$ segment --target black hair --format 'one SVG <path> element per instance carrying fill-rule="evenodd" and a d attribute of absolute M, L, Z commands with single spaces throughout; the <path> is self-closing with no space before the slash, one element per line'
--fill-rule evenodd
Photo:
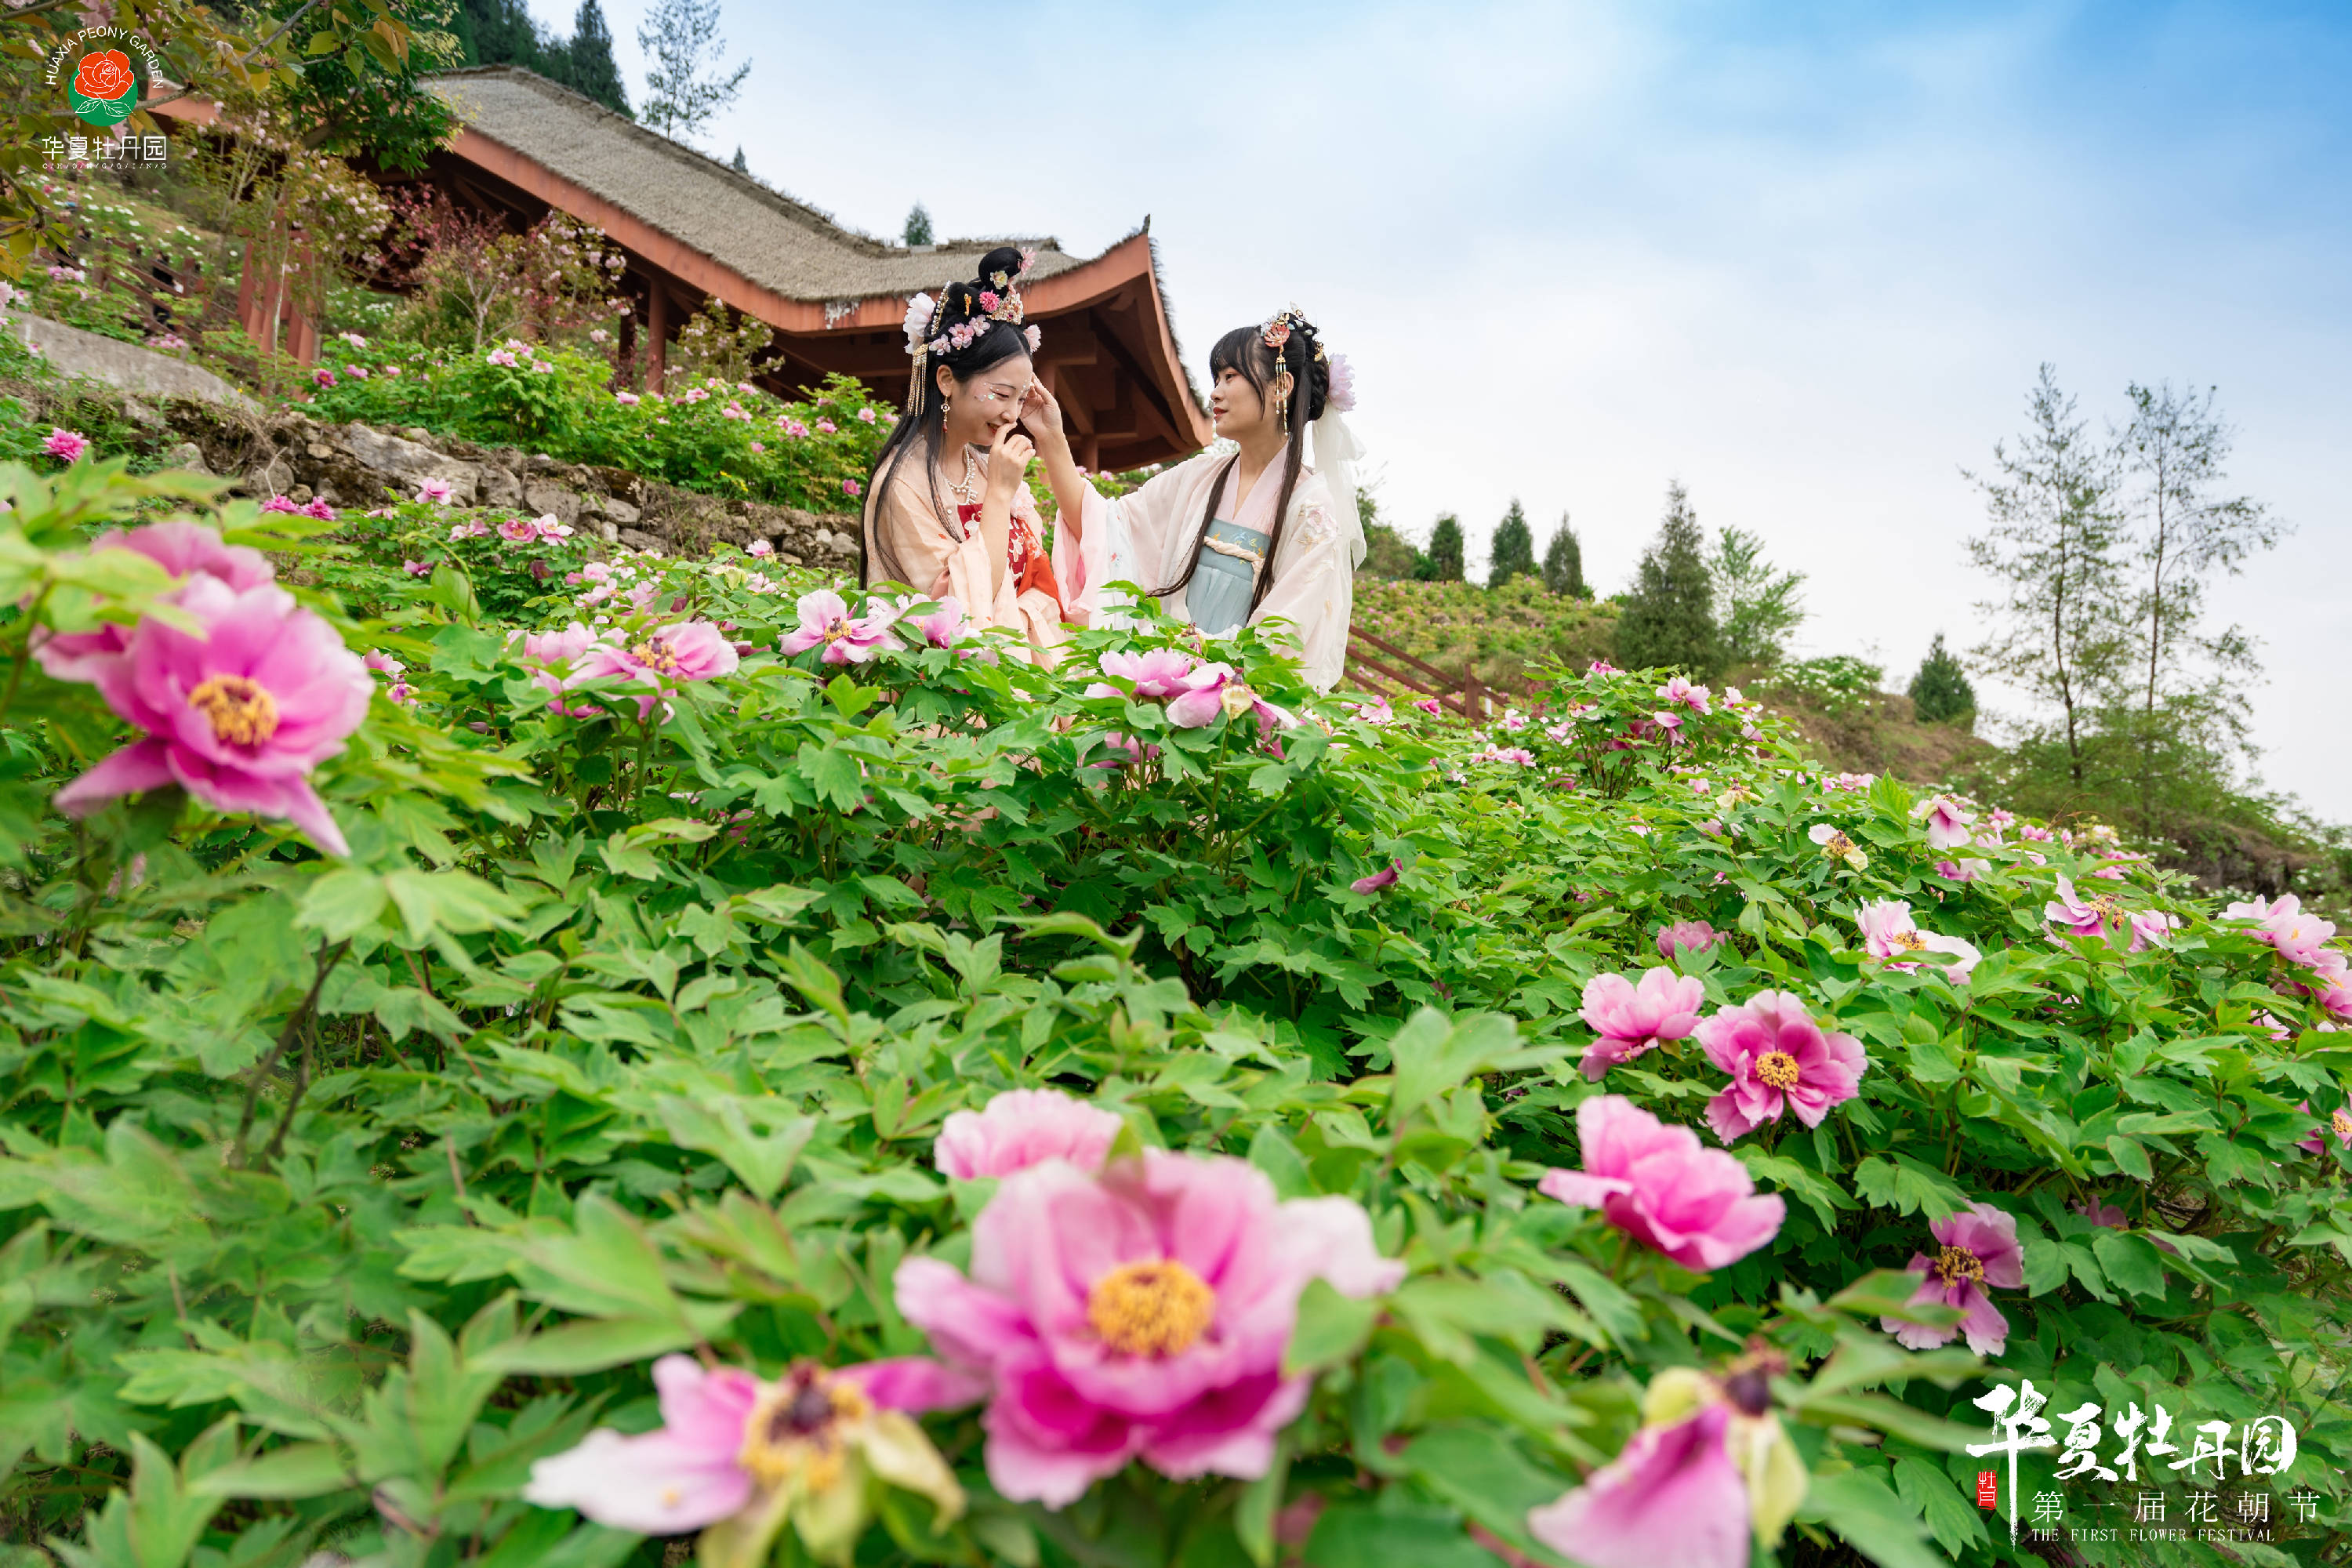
<path fill-rule="evenodd" d="M 1247 614 L 1254 614 L 1271 588 L 1274 563 L 1283 536 L 1287 510 L 1303 468 L 1306 428 L 1323 415 L 1329 393 L 1329 369 L 1315 328 L 1292 310 L 1276 319 L 1289 329 L 1279 349 L 1266 343 L 1265 324 L 1234 329 L 1217 341 L 1209 358 L 1212 384 L 1228 368 L 1240 374 L 1264 401 L 1284 370 L 1291 373 L 1292 384 L 1288 397 L 1286 461 L 1262 567 L 1256 574 Z M 1238 452 L 1222 465 L 1209 485 L 1202 519 L 1185 555 L 1183 571 L 1176 580 L 1155 592 L 1162 599 L 1187 586 L 1196 572 L 1202 540 L 1213 523 L 1220 494 L 1239 460 Z"/>
<path fill-rule="evenodd" d="M 919 363 L 902 416 L 877 456 L 868 478 L 859 542 L 859 582 L 872 587 L 877 566 L 885 581 L 908 581 L 903 563 L 880 542 L 877 526 L 883 498 L 899 466 L 910 457 L 919 457 L 940 516 L 952 516 L 937 489 L 937 476 L 944 434 L 945 400 L 935 384 L 937 366 L 946 366 L 960 384 L 1030 350 L 1022 325 L 991 319 L 982 295 L 996 296 L 1024 268 L 1022 252 L 1002 246 L 982 258 L 973 279 L 950 283 L 942 289 L 924 332 L 928 340 L 939 340 L 953 326 L 973 324 L 980 328 L 962 347 L 931 352 Z"/>

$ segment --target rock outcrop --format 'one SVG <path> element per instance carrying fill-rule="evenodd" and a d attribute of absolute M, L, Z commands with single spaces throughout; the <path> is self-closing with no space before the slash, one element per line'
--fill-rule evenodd
<path fill-rule="evenodd" d="M 241 417 L 235 412 L 182 401 L 172 407 L 172 425 L 189 443 L 174 451 L 213 473 L 236 477 L 236 491 L 261 498 L 282 493 L 299 502 L 320 497 L 340 509 L 365 509 L 413 497 L 426 479 L 448 483 L 452 506 L 510 508 L 593 529 L 608 542 L 669 552 L 698 552 L 716 541 L 745 545 L 764 538 L 785 563 L 843 571 L 855 563 L 856 519 L 741 500 L 730 500 L 680 489 L 618 468 L 565 463 L 548 456 L 436 437 L 418 427 L 386 431 L 358 423 L 323 424 L 298 409 L 280 410 L 263 418 Z"/>

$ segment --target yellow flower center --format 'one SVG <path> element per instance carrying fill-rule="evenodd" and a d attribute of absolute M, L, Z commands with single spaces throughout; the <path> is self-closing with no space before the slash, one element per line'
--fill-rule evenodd
<path fill-rule="evenodd" d="M 1853 852 L 1854 847 L 1850 838 L 1842 832 L 1833 832 L 1823 844 L 1823 854 L 1829 857 L 1842 857 Z"/>
<path fill-rule="evenodd" d="M 799 1475 L 812 1490 L 822 1490 L 839 1479 L 843 1469 L 844 1426 L 862 1422 L 871 1412 L 871 1405 L 860 1390 L 846 1382 L 825 1379 L 814 1369 L 803 1366 L 763 1392 L 745 1426 L 743 1442 L 737 1463 L 761 1485 L 772 1487 Z"/>
<path fill-rule="evenodd" d="M 2352 1138 L 2352 1114 L 2342 1109 L 2338 1109 L 2332 1113 L 2331 1122 L 2333 1130 L 2339 1137 Z"/>
<path fill-rule="evenodd" d="M 675 651 L 667 643 L 650 638 L 630 647 L 632 658 L 660 674 L 669 674 L 677 665 L 678 659 Z"/>
<path fill-rule="evenodd" d="M 1895 932 L 1889 939 L 1893 945 L 1909 951 L 1924 951 L 1927 945 L 1924 937 L 1916 930 Z"/>
<path fill-rule="evenodd" d="M 1771 1088 L 1785 1090 L 1794 1087 L 1800 1082 L 1800 1068 L 1795 1058 L 1787 1052 L 1774 1050 L 1763 1054 L 1755 1063 L 1754 1077 Z"/>
<path fill-rule="evenodd" d="M 278 728 L 278 710 L 272 695 L 256 681 L 242 676 L 216 676 L 201 683 L 188 694 L 188 704 L 205 712 L 217 739 L 234 745 L 257 745 L 269 740 Z"/>
<path fill-rule="evenodd" d="M 1932 1271 L 1944 1285 L 1948 1286 L 1963 1283 L 1981 1283 L 1985 1276 L 1984 1267 L 1980 1259 L 1969 1248 L 1948 1245 L 1942 1247 Z"/>
<path fill-rule="evenodd" d="M 1129 1355 L 1162 1357 L 1178 1354 L 1199 1340 L 1213 1320 L 1217 1300 L 1210 1287 L 1181 1261 L 1152 1259 L 1120 1264 L 1097 1281 L 1088 1295 L 1087 1314 L 1089 1323 L 1108 1348 Z"/>
<path fill-rule="evenodd" d="M 1224 687 L 1219 697 L 1223 711 L 1227 717 L 1237 717 L 1250 710 L 1256 700 L 1255 691 L 1243 682 L 1233 682 Z"/>

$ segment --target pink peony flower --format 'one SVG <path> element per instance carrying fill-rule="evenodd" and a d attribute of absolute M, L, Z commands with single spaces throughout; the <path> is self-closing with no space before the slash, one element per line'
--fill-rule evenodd
<path fill-rule="evenodd" d="M 863 663 L 879 650 L 900 646 L 890 629 L 891 620 L 887 607 L 869 605 L 868 616 L 852 620 L 846 604 L 838 594 L 827 589 L 805 594 L 796 603 L 801 625 L 780 640 L 779 650 L 791 657 L 822 646 L 821 662 L 827 664 Z"/>
<path fill-rule="evenodd" d="M 700 681 L 734 672 L 740 661 L 731 641 L 709 622 L 695 621 L 667 624 L 627 644 L 594 643 L 585 651 L 575 675 L 582 681 L 615 677 L 644 684 L 652 689 L 637 697 L 639 720 L 646 721 L 656 701 L 674 698 L 680 683 Z"/>
<path fill-rule="evenodd" d="M 861 422 L 870 425 L 876 423 L 877 416 L 875 409 L 868 407 L 860 407 L 856 416 Z"/>
<path fill-rule="evenodd" d="M 289 497 L 278 493 L 261 504 L 258 510 L 265 514 L 299 515 L 302 508 Z"/>
<path fill-rule="evenodd" d="M 540 539 L 540 530 L 535 521 L 522 518 L 509 518 L 499 522 L 495 529 L 500 538 L 514 543 L 529 543 Z"/>
<path fill-rule="evenodd" d="M 428 479 L 420 482 L 415 499 L 420 503 L 448 505 L 454 489 L 449 481 L 437 479 Z"/>
<path fill-rule="evenodd" d="M 672 1354 L 658 1359 L 653 1369 L 664 1425 L 635 1436 L 599 1427 L 571 1450 L 535 1461 L 521 1495 L 538 1507 L 573 1509 L 600 1524 L 641 1534 L 677 1534 L 738 1519 L 737 1536 L 758 1536 L 757 1549 L 730 1561 L 764 1561 L 774 1532 L 845 1479 L 862 1494 L 827 1508 L 836 1530 L 845 1502 L 850 1546 L 864 1525 L 863 1495 L 869 1474 L 930 1497 L 943 1509 L 961 1510 L 961 1489 L 909 1414 L 971 1402 L 980 1392 L 976 1384 L 928 1362 L 882 1362 L 832 1372 L 803 1363 L 772 1384 L 734 1367 L 706 1370 L 689 1356 Z M 787 1483 L 789 1499 L 769 1500 Z M 794 1520 L 805 1536 L 812 1524 Z"/>
<path fill-rule="evenodd" d="M 947 1117 L 934 1145 L 934 1163 L 942 1174 L 960 1180 L 1009 1176 L 1048 1160 L 1062 1160 L 1088 1172 L 1098 1169 L 1124 1124 L 1116 1113 L 1090 1105 L 1054 1089 L 1009 1090 L 994 1096 L 982 1111 L 959 1110 Z"/>
<path fill-rule="evenodd" d="M 1953 984 L 1965 984 L 1981 957 L 1979 951 L 1963 939 L 1917 931 L 1906 901 L 1881 900 L 1862 906 L 1857 911 L 1856 922 L 1869 956 L 1897 961 L 1905 954 L 1919 952 L 1937 952 L 1952 954 L 1956 961 L 1942 972 Z M 1920 967 L 1916 962 L 1892 962 L 1888 967 L 1911 973 Z"/>
<path fill-rule="evenodd" d="M 351 377 L 363 380 L 368 378 L 370 374 L 367 368 L 355 364 L 346 364 L 344 374 Z"/>
<path fill-rule="evenodd" d="M 1710 712 L 1711 689 L 1702 685 L 1695 685 L 1682 676 L 1676 676 L 1656 690 L 1656 696 L 1670 706 L 1680 705 L 1688 707 L 1693 712 L 1703 715 Z"/>
<path fill-rule="evenodd" d="M 314 371 L 312 377 L 313 383 L 322 388 L 331 388 L 337 384 L 337 376 L 331 369 L 321 367 Z"/>
<path fill-rule="evenodd" d="M 268 584 L 274 581 L 274 569 L 259 550 L 225 544 L 215 530 L 192 521 L 176 521 L 149 524 L 130 531 L 108 530 L 90 543 L 91 552 L 123 548 L 149 557 L 174 578 L 211 577 L 239 592 Z M 33 647 L 36 658 L 54 679 L 83 683 L 97 681 L 100 671 L 121 658 L 130 647 L 134 628 L 108 623 L 89 633 L 58 634 L 37 632 Z"/>
<path fill-rule="evenodd" d="M 339 514 L 332 506 L 321 498 L 313 500 L 300 509 L 301 515 L 321 521 L 336 521 Z"/>
<path fill-rule="evenodd" d="M 1350 892 L 1361 896 L 1369 896 L 1384 890 L 1399 879 L 1402 868 L 1401 859 L 1393 859 L 1387 868 L 1355 880 L 1350 885 Z"/>
<path fill-rule="evenodd" d="M 831 434 L 835 432 L 837 427 L 833 422 L 821 418 L 815 422 L 815 429 L 821 433 Z"/>
<path fill-rule="evenodd" d="M 1704 1005 L 1704 984 L 1698 979 L 1677 976 L 1670 968 L 1659 967 L 1645 971 L 1638 984 L 1615 973 L 1597 975 L 1583 986 L 1580 1017 L 1599 1037 L 1586 1050 L 1580 1064 L 1587 1079 L 1598 1081 L 1612 1066 L 1630 1061 L 1662 1044 L 1688 1037 L 1697 1026 L 1699 1011 Z"/>
<path fill-rule="evenodd" d="M 1726 1436 L 1731 1413 L 1727 1405 L 1708 1404 L 1683 1421 L 1638 1429 L 1614 1460 L 1592 1471 L 1583 1484 L 1528 1514 L 1528 1529 L 1543 1545 L 1588 1568 L 1748 1568 L 1752 1526 L 1746 1480 L 1729 1453 Z"/>
<path fill-rule="evenodd" d="M 1791 1110 L 1807 1128 L 1820 1125 L 1831 1108 L 1853 1097 L 1869 1061 L 1862 1045 L 1848 1034 L 1824 1031 L 1811 1016 L 1801 999 L 1790 993 L 1768 991 L 1759 993 L 1741 1006 L 1724 1008 L 1697 1026 L 1696 1036 L 1709 1060 L 1731 1076 L 1733 1081 L 1710 1100 L 1706 1111 L 1710 1125 L 1727 1143 Z"/>
<path fill-rule="evenodd" d="M 69 464 L 78 460 L 88 449 L 90 444 L 86 437 L 78 432 L 55 426 L 43 444 L 43 451 Z"/>
<path fill-rule="evenodd" d="M 2086 1202 L 2079 1202 L 2069 1206 L 2096 1226 L 2108 1228 L 2125 1229 L 2129 1227 L 2128 1215 L 2118 1206 L 2108 1205 L 2094 1197 Z"/>
<path fill-rule="evenodd" d="M 2352 961 L 2341 950 L 2324 949 L 2317 961 L 2307 972 L 2308 983 L 2298 982 L 2292 987 L 2295 993 L 2310 997 L 2336 1019 L 2352 1022 Z M 2331 1024 L 2322 1024 L 2319 1028 L 2326 1030 L 2336 1027 Z"/>
<path fill-rule="evenodd" d="M 2352 1110 L 2338 1108 L 2331 1113 L 2329 1120 L 2296 1143 L 2295 1147 L 2315 1154 L 2326 1152 L 2326 1138 L 2332 1131 L 2342 1149 L 2352 1149 Z M 2306 1114 L 2311 1114 L 2308 1100 L 2299 1103 L 2297 1110 Z"/>
<path fill-rule="evenodd" d="M 1538 1190 L 1562 1203 L 1600 1209 L 1606 1222 L 1686 1268 L 1705 1272 L 1726 1266 L 1771 1241 L 1783 1222 L 1786 1203 L 1779 1194 L 1757 1195 L 1747 1170 L 1727 1151 L 1703 1149 L 1696 1134 L 1685 1127 L 1665 1125 L 1622 1097 L 1599 1094 L 1578 1104 L 1576 1120 L 1585 1168 L 1579 1172 L 1553 1168 L 1540 1180 Z"/>
<path fill-rule="evenodd" d="M 1673 962 L 1677 952 L 1703 951 L 1728 941 L 1727 933 L 1717 932 L 1708 922 L 1701 921 L 1680 921 L 1661 927 L 1656 934 L 1655 944 L 1662 957 Z"/>
<path fill-rule="evenodd" d="M 1948 795 L 1938 795 L 1915 807 L 1912 815 L 1925 819 L 1927 842 L 1932 849 L 1944 850 L 1965 846 L 1970 842 L 1972 816 L 1958 799 Z"/>
<path fill-rule="evenodd" d="M 1410 706 L 1433 716 L 1442 714 L 1443 706 L 1439 700 L 1433 698 L 1414 700 Z"/>
<path fill-rule="evenodd" d="M 1964 858 L 1958 861 L 1948 859 L 1938 861 L 1936 868 L 1937 875 L 1947 879 L 1961 882 L 1974 881 L 1990 873 L 1992 869 L 1990 861 L 1981 858 Z"/>
<path fill-rule="evenodd" d="M 854 479 L 846 479 L 842 481 L 842 488 L 845 494 L 853 498 L 859 496 L 861 492 L 861 486 L 859 481 Z"/>
<path fill-rule="evenodd" d="M 746 553 L 753 557 L 766 557 L 774 554 L 774 546 L 769 540 L 762 538 L 752 540 L 746 547 Z"/>
<path fill-rule="evenodd" d="M 403 569 L 405 574 L 415 578 L 430 578 L 435 565 L 430 562 L 404 559 Z"/>
<path fill-rule="evenodd" d="M 2258 936 L 2274 948 L 2280 957 L 2294 964 L 2309 967 L 2319 964 L 2326 943 L 2337 932 L 2336 925 L 2301 909 L 2294 895 L 2286 895 L 2263 922 Z"/>
<path fill-rule="evenodd" d="M 1263 731 L 1295 727 L 1299 721 L 1295 715 L 1265 701 L 1238 675 L 1230 665 L 1219 662 L 1198 665 L 1182 678 L 1184 689 L 1167 703 L 1166 711 L 1171 722 L 1181 728 L 1198 728 L 1214 721 L 1221 715 L 1235 718 L 1246 713 L 1255 716 Z"/>
<path fill-rule="evenodd" d="M 1328 368 L 1328 385 L 1327 395 L 1327 406 L 1342 413 L 1352 411 L 1356 401 L 1354 372 L 1347 355 L 1332 355 Z"/>
<path fill-rule="evenodd" d="M 1911 1298 L 1912 1304 L 1939 1303 L 1963 1310 L 1968 1315 L 1957 1328 L 1935 1328 L 1883 1317 L 1881 1326 L 1902 1344 L 1915 1350 L 1935 1349 L 1964 1332 L 1970 1349 L 1979 1355 L 1998 1356 L 2005 1348 L 2008 1320 L 1991 1302 L 1986 1288 L 2017 1289 L 2023 1285 L 2021 1252 L 2013 1218 L 1990 1205 L 1976 1203 L 1964 1210 L 1931 1223 L 1930 1230 L 1942 1247 L 1934 1261 L 1916 1253 L 1908 1268 L 1925 1280 Z"/>
<path fill-rule="evenodd" d="M 1200 662 L 1185 652 L 1171 648 L 1160 648 L 1139 652 L 1110 652 L 1100 656 L 1099 668 L 1106 677 L 1132 682 L 1137 698 L 1159 700 L 1178 696 L 1192 689 L 1186 682 Z"/>
<path fill-rule="evenodd" d="M 1383 694 L 1376 694 L 1370 702 L 1350 702 L 1342 704 L 1349 713 L 1360 721 L 1378 726 L 1394 722 L 1396 716 L 1388 698 Z"/>
<path fill-rule="evenodd" d="M 1279 1202 L 1270 1178 L 1239 1159 L 1148 1150 L 1097 1174 L 1053 1159 L 1006 1178 L 973 1226 L 970 1279 L 938 1258 L 908 1258 L 896 1274 L 897 1306 L 952 1367 L 988 1378 L 985 1464 L 991 1482 L 1005 1499 L 1062 1508 L 1136 1457 L 1172 1479 L 1215 1474 L 1255 1479 L 1272 1463 L 1276 1435 L 1304 1409 L 1312 1378 L 1281 1372 L 1301 1291 L 1317 1277 L 1353 1298 L 1380 1296 L 1402 1282 L 1403 1264 L 1379 1257 L 1366 1212 L 1344 1196 Z"/>
<path fill-rule="evenodd" d="M 196 574 L 175 602 L 205 628 L 194 635 L 147 618 L 134 627 L 123 653 L 100 664 L 91 678 L 111 709 L 147 734 L 91 768 L 56 795 L 58 809 L 79 816 L 116 797 L 176 783 L 215 810 L 289 818 L 320 848 L 340 856 L 349 847 L 307 777 L 320 763 L 338 753 L 364 717 L 374 686 L 367 668 L 325 622 L 271 584 L 239 591 L 215 575 Z"/>
<path fill-rule="evenodd" d="M 755 440 L 749 443 L 749 449 L 755 454 L 764 454 L 766 448 L 762 443 Z"/>
<path fill-rule="evenodd" d="M 404 662 L 380 650 L 372 649 L 362 657 L 362 664 L 371 671 L 398 675 L 404 673 L 406 667 Z"/>
<path fill-rule="evenodd" d="M 642 401 L 638 394 L 623 388 L 614 392 L 615 401 L 623 406 L 635 406 Z"/>
<path fill-rule="evenodd" d="M 969 626 L 960 599 L 951 595 L 941 597 L 931 614 L 908 621 L 919 634 L 927 646 L 942 648 L 953 648 L 961 642 Z"/>

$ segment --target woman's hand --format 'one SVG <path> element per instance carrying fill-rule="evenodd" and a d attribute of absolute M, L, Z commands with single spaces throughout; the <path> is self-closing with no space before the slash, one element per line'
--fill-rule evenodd
<path fill-rule="evenodd" d="M 1023 485 L 1028 465 L 1036 453 L 1034 444 L 1013 425 L 1009 424 L 999 428 L 991 443 L 987 478 L 987 494 L 992 497 L 1009 500 Z"/>
<path fill-rule="evenodd" d="M 1019 420 L 1038 445 L 1047 446 L 1066 440 L 1063 412 L 1057 400 L 1041 380 L 1033 380 L 1021 409 Z"/>

